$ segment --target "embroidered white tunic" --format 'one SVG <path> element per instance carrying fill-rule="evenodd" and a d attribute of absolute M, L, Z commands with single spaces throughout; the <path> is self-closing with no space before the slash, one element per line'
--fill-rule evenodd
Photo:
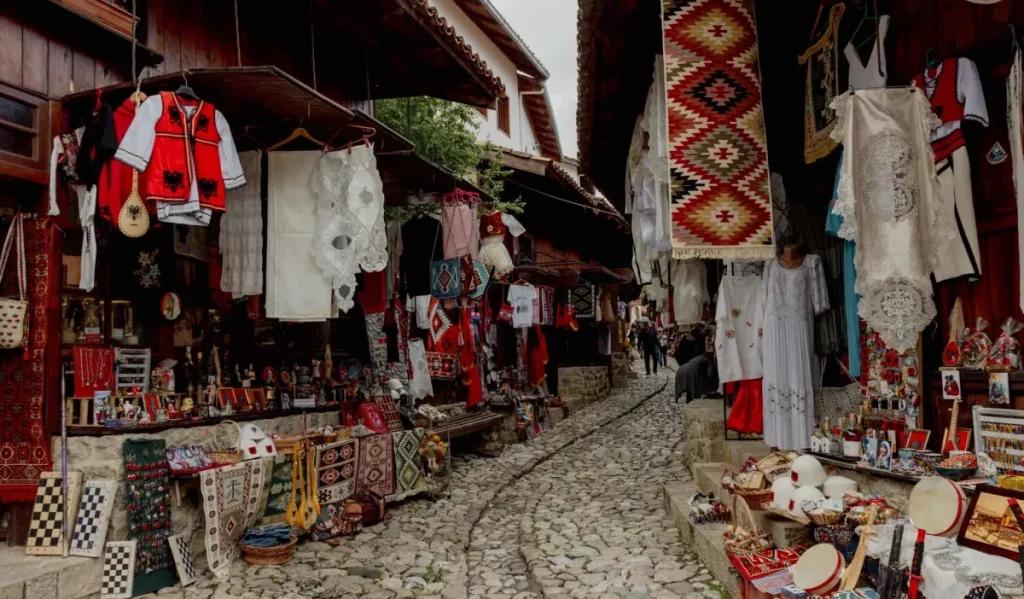
<path fill-rule="evenodd" d="M 929 136 L 935 118 L 923 94 L 915 88 L 883 89 L 849 91 L 833 101 L 840 118 L 832 135 L 845 146 L 833 211 L 844 219 L 838 236 L 856 243 L 856 291 L 861 296 L 859 315 L 873 329 L 878 331 L 888 346 L 903 352 L 914 345 L 920 332 L 932 321 L 936 314 L 930 278 L 941 242 L 946 238 L 940 195 Z"/>

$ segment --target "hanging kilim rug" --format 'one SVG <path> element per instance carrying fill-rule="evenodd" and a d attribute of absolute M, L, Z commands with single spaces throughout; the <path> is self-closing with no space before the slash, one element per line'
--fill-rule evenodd
<path fill-rule="evenodd" d="M 358 463 L 356 479 L 356 492 L 373 491 L 383 498 L 395 494 L 395 460 L 393 448 L 393 441 L 391 433 L 384 433 L 359 438 Z"/>
<path fill-rule="evenodd" d="M 394 455 L 396 476 L 396 491 L 393 496 L 385 497 L 389 501 L 398 501 L 428 490 L 427 483 L 423 469 L 421 456 L 419 452 L 420 446 L 423 436 L 423 429 L 418 428 L 414 430 L 405 430 L 398 432 L 393 432 Z"/>
<path fill-rule="evenodd" d="M 200 474 L 206 529 L 205 535 L 206 557 L 211 572 L 218 578 L 223 579 L 228 576 L 231 564 L 240 553 L 239 541 L 246 529 L 254 523 L 257 517 L 265 477 L 263 469 L 269 467 L 270 461 L 259 458 L 205 471 Z"/>
<path fill-rule="evenodd" d="M 323 507 L 338 504 L 348 498 L 354 491 L 356 474 L 358 445 L 356 439 L 347 440 L 316 446 L 315 451 L 315 462 L 317 473 L 317 484 L 319 504 Z"/>
<path fill-rule="evenodd" d="M 272 463 L 268 466 L 269 478 L 267 479 L 266 500 L 260 524 L 282 523 L 291 497 L 292 455 L 279 455 L 272 458 Z"/>
<path fill-rule="evenodd" d="M 750 0 L 663 0 L 663 14 L 671 186 L 672 241 L 674 258 L 759 258 L 772 256 L 772 215 L 755 30 Z"/>

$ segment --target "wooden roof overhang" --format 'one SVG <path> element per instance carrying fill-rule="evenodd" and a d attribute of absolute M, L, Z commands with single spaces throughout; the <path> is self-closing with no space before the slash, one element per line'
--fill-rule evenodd
<path fill-rule="evenodd" d="M 594 0 L 579 0 L 578 35 L 578 65 L 579 73 L 577 122 L 581 179 L 585 188 L 590 189 L 596 185 L 617 208 L 622 209 L 627 156 L 636 116 L 642 113 L 653 75 L 654 56 L 661 51 L 662 39 L 660 20 L 660 3 L 656 0 L 620 0 L 613 2 Z"/>
<path fill-rule="evenodd" d="M 186 81 L 200 97 L 214 104 L 225 116 L 232 127 L 236 144 L 242 149 L 255 145 L 269 145 L 285 137 L 297 126 L 305 127 L 313 136 L 325 141 L 333 137 L 332 145 L 342 145 L 346 140 L 358 138 L 364 133 L 355 129 L 345 130 L 348 125 L 370 126 L 377 130 L 375 142 L 377 151 L 412 151 L 414 147 L 411 142 L 363 112 L 345 107 L 317 91 L 275 66 L 205 68 L 150 77 L 142 80 L 141 89 L 148 94 L 175 90 Z M 99 92 L 107 102 L 117 105 L 134 90 L 134 84 L 126 83 L 74 93 L 64 97 L 64 110 L 73 116 L 86 114 L 91 111 Z M 263 144 L 254 144 L 253 138 Z"/>
<path fill-rule="evenodd" d="M 326 12 L 325 23 L 317 27 L 332 30 L 330 51 L 333 60 L 343 65 L 347 57 L 361 68 L 335 70 L 333 76 L 346 77 L 351 80 L 344 87 L 357 100 L 418 96 L 431 96 L 482 107 L 494 107 L 497 98 L 505 93 L 505 85 L 461 34 L 425 0 L 385 0 L 338 2 L 317 0 L 318 9 Z"/>

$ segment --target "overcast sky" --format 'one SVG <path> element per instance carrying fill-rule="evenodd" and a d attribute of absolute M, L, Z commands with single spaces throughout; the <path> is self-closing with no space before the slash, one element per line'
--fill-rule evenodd
<path fill-rule="evenodd" d="M 578 0 L 490 0 L 525 42 L 549 72 L 548 88 L 564 156 L 577 157 L 576 109 L 577 105 L 577 54 L 576 37 Z"/>

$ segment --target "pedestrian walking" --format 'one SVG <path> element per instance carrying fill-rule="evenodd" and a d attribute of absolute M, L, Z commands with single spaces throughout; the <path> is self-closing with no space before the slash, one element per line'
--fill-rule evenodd
<path fill-rule="evenodd" d="M 652 374 L 652 363 L 653 365 L 653 373 L 657 374 L 660 358 L 660 354 L 657 335 L 651 326 L 645 325 L 640 334 L 642 350 L 643 350 L 645 367 L 647 375 Z"/>

